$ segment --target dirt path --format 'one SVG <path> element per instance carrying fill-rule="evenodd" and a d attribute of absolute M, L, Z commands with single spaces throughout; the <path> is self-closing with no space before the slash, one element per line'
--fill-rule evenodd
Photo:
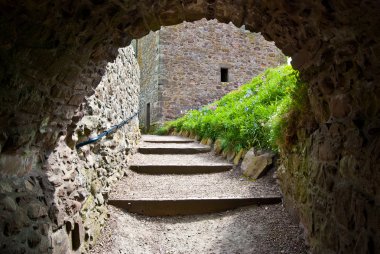
<path fill-rule="evenodd" d="M 127 213 L 115 207 L 110 207 L 111 217 L 103 231 L 99 242 L 90 253 L 101 253 L 146 254 L 150 253 L 159 254 L 183 254 L 187 253 L 210 254 L 248 254 L 252 253 L 263 254 L 288 253 L 307 253 L 306 248 L 302 239 L 300 230 L 296 224 L 292 223 L 288 215 L 281 205 L 271 205 L 258 207 L 253 206 L 241 208 L 221 213 L 192 216 L 162 217 L 149 217 Z"/>
<path fill-rule="evenodd" d="M 302 234 L 297 224 L 293 222 L 280 203 L 273 205 L 253 205 L 232 210 L 208 214 L 165 217 L 151 217 L 129 213 L 124 210 L 109 205 L 110 218 L 99 239 L 97 244 L 90 253 L 103 253 L 154 254 L 158 253 L 167 254 L 184 254 L 191 253 L 206 254 L 269 253 L 307 253 L 307 249 L 302 238 Z M 271 173 L 256 182 L 247 181 L 238 175 L 236 169 L 225 172 L 208 174 L 184 175 L 146 175 L 127 170 L 127 175 L 115 188 L 111 196 L 118 197 L 126 196 L 136 200 L 146 198 L 159 199 L 183 197 L 213 198 L 235 196 L 243 197 L 252 196 L 279 195 L 279 192 Z M 181 155 L 175 156 L 177 161 L 170 159 L 170 155 L 163 155 L 161 162 L 158 155 L 145 155 L 137 154 L 135 162 L 142 164 L 151 163 L 163 164 L 167 162 L 171 164 L 181 163 L 188 164 L 192 162 L 199 164 L 200 161 L 204 161 L 208 164 L 226 162 L 209 154 L 199 154 L 200 158 L 193 158 L 189 155 Z M 198 146 L 190 143 L 191 148 Z M 150 139 L 157 140 L 153 137 L 144 137 Z M 180 147 L 187 146 L 182 143 Z M 158 140 L 164 140 L 161 136 Z M 156 143 L 154 147 L 160 147 Z"/>

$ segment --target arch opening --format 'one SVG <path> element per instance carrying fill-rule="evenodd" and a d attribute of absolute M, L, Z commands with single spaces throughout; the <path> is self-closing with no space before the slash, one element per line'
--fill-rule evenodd
<path fill-rule="evenodd" d="M 355 251 L 367 252 L 379 248 L 379 231 L 375 228 L 378 211 L 376 196 L 379 191 L 379 158 L 371 155 L 378 154 L 379 144 L 379 61 L 378 57 L 379 39 L 379 1 L 363 1 L 360 5 L 348 0 L 326 2 L 304 1 L 289 2 L 249 1 L 212 1 L 193 0 L 187 1 L 129 1 L 125 3 L 95 1 L 59 2 L 40 4 L 1 3 L 0 70 L 0 169 L 3 192 L 12 199 L 16 199 L 14 186 L 23 185 L 26 192 L 33 190 L 39 186 L 45 197 L 45 203 L 49 201 L 47 188 L 52 188 L 47 178 L 55 175 L 54 169 L 47 168 L 40 170 L 56 145 L 82 117 L 75 113 L 85 97 L 91 95 L 105 72 L 107 62 L 116 58 L 118 48 L 163 26 L 198 20 L 202 18 L 215 19 L 225 23 L 231 22 L 238 27 L 243 25 L 252 32 L 261 32 L 266 39 L 274 41 L 284 54 L 292 58 L 292 65 L 301 72 L 302 77 L 308 84 L 308 96 L 312 110 L 312 116 L 319 126 L 315 131 L 304 119 L 295 119 L 294 131 L 297 141 L 293 149 L 283 154 L 282 160 L 281 183 L 286 203 L 297 211 L 309 235 L 314 253 L 332 251 L 349 253 Z M 51 227 L 38 226 L 42 232 L 50 232 L 55 218 L 49 218 L 47 211 L 31 204 L 31 217 L 36 216 Z M 31 239 L 39 246 L 45 243 L 43 239 Z M 75 201 L 81 203 L 85 198 L 78 194 Z M 21 198 L 18 206 L 29 202 Z M 54 211 L 50 202 L 45 209 Z M 96 185 L 93 189 L 94 195 L 98 195 Z M 79 204 L 72 202 L 72 207 L 76 208 Z"/>

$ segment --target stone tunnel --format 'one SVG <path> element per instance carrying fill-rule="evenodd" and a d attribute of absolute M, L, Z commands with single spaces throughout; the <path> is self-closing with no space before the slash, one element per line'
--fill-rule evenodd
<path fill-rule="evenodd" d="M 73 200 L 67 200 L 61 212 L 53 193 L 59 186 L 54 177 L 58 175 L 51 166 L 54 159 L 82 158 L 74 151 L 77 140 L 72 136 L 84 114 L 82 109 L 85 98 L 92 95 L 107 70 L 107 63 L 115 60 L 119 48 L 129 45 L 133 39 L 139 38 L 164 26 L 205 18 L 233 24 L 261 34 L 292 58 L 292 64 L 307 84 L 307 113 L 294 115 L 287 136 L 293 146 L 281 152 L 281 166 L 278 173 L 286 207 L 303 225 L 313 253 L 377 253 L 380 249 L 380 27 L 380 2 L 376 0 L 267 1 L 257 0 L 149 0 L 113 1 L 93 0 L 67 1 L 17 1 L 1 0 L 0 5 L 0 81 L 0 210 L 0 249 L 7 253 L 62 253 L 67 246 L 60 239 L 68 237 L 74 250 L 93 241 L 95 236 L 84 232 L 96 226 L 84 222 L 85 218 L 78 215 L 78 211 L 87 207 L 79 190 Z M 95 179 L 90 188 L 95 197 L 100 183 Z M 138 102 L 130 101 L 128 105 L 132 112 Z M 59 172 L 69 178 L 73 171 Z M 65 184 L 66 196 L 74 191 L 69 188 Z M 59 146 L 64 146 L 58 155 L 54 155 Z"/>

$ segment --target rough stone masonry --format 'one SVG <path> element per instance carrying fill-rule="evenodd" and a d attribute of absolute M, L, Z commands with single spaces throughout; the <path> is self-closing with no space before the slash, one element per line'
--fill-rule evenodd
<path fill-rule="evenodd" d="M 377 253 L 380 248 L 380 203 L 379 198 L 380 166 L 380 82 L 380 2 L 376 0 L 333 0 L 329 1 L 297 0 L 292 1 L 228 0 L 182 0 L 164 1 L 152 0 L 110 1 L 94 0 L 66 1 L 4 1 L 0 3 L 0 142 L 1 182 L 11 179 L 11 183 L 3 184 L 1 195 L 3 202 L 1 214 L 12 213 L 12 217 L 2 219 L 0 237 L 2 241 L 18 243 L 38 252 L 41 243 L 52 248 L 51 242 L 34 238 L 33 230 L 39 230 L 46 239 L 52 239 L 51 229 L 54 225 L 46 215 L 54 206 L 48 202 L 45 209 L 38 209 L 31 205 L 28 220 L 24 212 L 13 211 L 17 203 L 25 206 L 44 199 L 49 200 L 49 191 L 33 191 L 34 187 L 46 178 L 28 180 L 36 171 L 43 175 L 48 171 L 35 166 L 43 163 L 46 154 L 52 154 L 59 141 L 68 134 L 68 126 L 80 120 L 75 114 L 85 97 L 91 95 L 104 73 L 108 62 L 115 59 L 119 48 L 161 27 L 204 18 L 217 20 L 223 23 L 231 22 L 238 27 L 244 25 L 250 32 L 261 32 L 265 39 L 273 41 L 282 52 L 293 59 L 292 63 L 307 84 L 305 110 L 308 114 L 294 114 L 287 137 L 292 148 L 281 152 L 283 169 L 280 174 L 281 185 L 288 208 L 293 207 L 305 228 L 313 253 Z M 41 224 L 29 221 L 41 215 Z M 9 225 L 17 225 L 16 229 Z"/>
<path fill-rule="evenodd" d="M 118 131 L 94 145 L 85 146 L 75 151 L 74 147 L 77 142 L 81 142 L 95 136 L 128 118 L 138 111 L 139 79 L 139 69 L 131 47 L 119 49 L 119 54 L 115 61 L 108 64 L 104 76 L 94 91 L 93 95 L 87 98 L 85 102 L 81 104 L 75 113 L 73 118 L 79 120 L 68 127 L 67 132 L 61 136 L 53 150 L 44 152 L 38 161 L 32 162 L 30 171 L 22 176 L 3 176 L 0 181 L 0 201 L 1 217 L 0 249 L 2 253 L 79 253 L 88 250 L 89 246 L 95 242 L 107 217 L 107 210 L 105 205 L 111 186 L 123 175 L 128 163 L 130 156 L 139 137 L 138 121 L 137 117 Z M 2 166 L 14 166 L 13 162 L 2 161 Z"/>

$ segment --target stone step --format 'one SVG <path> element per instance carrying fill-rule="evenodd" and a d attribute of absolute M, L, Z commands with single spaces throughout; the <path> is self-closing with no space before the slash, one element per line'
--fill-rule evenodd
<path fill-rule="evenodd" d="M 162 174 L 204 174 L 220 172 L 231 170 L 232 166 L 228 164 L 225 165 L 183 165 L 185 166 L 177 165 L 130 165 L 130 169 L 136 172 L 144 174 L 157 174 L 155 175 Z"/>
<path fill-rule="evenodd" d="M 111 199 L 107 202 L 111 205 L 124 209 L 129 212 L 149 216 L 170 216 L 187 215 L 202 214 L 220 212 L 233 209 L 244 206 L 255 205 L 265 205 L 281 203 L 281 196 L 272 196 L 274 197 L 240 198 L 222 198 L 188 199 L 169 199 L 153 200 L 143 199 L 139 200 L 117 199 Z"/>
<path fill-rule="evenodd" d="M 196 143 L 157 143 L 141 142 L 138 149 L 138 152 L 144 154 L 191 154 L 206 153 L 211 151 L 211 148 L 208 146 Z"/>
<path fill-rule="evenodd" d="M 160 155 L 156 154 L 135 154 L 131 163 L 130 169 L 134 171 L 139 173 L 152 174 L 195 174 L 210 173 L 227 171 L 233 168 L 232 164 L 226 162 L 222 158 L 218 158 L 206 153 L 201 154 L 186 154 L 180 155 L 164 154 Z"/>
<path fill-rule="evenodd" d="M 195 143 L 151 143 L 143 141 L 139 146 L 140 154 L 134 154 L 132 165 L 127 171 L 125 177 L 115 186 L 114 191 L 110 193 L 109 204 L 125 209 L 129 212 L 152 216 L 168 216 L 198 214 L 218 212 L 236 208 L 242 206 L 280 203 L 282 197 L 273 177 L 269 175 L 253 182 L 241 177 L 239 173 L 232 170 L 226 172 L 203 174 L 189 174 L 202 172 L 216 168 L 228 170 L 234 168 L 224 160 L 209 153 L 211 147 Z M 182 154 L 184 153 L 198 153 L 196 154 Z M 143 172 L 149 174 L 139 174 Z"/>
<path fill-rule="evenodd" d="M 208 174 L 207 175 L 201 174 L 186 175 L 174 174 L 157 175 L 141 174 L 128 170 L 127 175 L 119 181 L 110 195 L 110 200 L 170 200 L 193 199 L 211 199 L 218 198 L 222 199 L 237 198 L 254 198 L 281 197 L 280 191 L 273 178 L 268 176 L 262 178 L 256 181 L 250 181 L 239 177 L 232 171 Z"/>
<path fill-rule="evenodd" d="M 149 143 L 192 143 L 195 141 L 191 139 L 178 136 L 167 136 L 149 135 L 142 135 L 142 141 Z"/>

